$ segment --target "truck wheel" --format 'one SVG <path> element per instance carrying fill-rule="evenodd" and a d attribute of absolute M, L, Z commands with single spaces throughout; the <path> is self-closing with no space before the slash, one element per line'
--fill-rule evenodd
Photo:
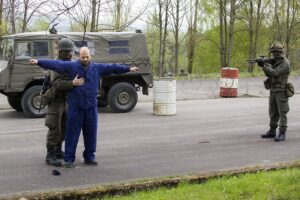
<path fill-rule="evenodd" d="M 8 102 L 11 107 L 17 111 L 20 112 L 22 111 L 21 100 L 21 98 L 15 97 L 7 97 Z"/>
<path fill-rule="evenodd" d="M 131 111 L 135 106 L 137 102 L 138 98 L 138 97 L 137 93 L 135 89 L 131 84 L 125 82 L 121 82 L 112 86 L 108 93 L 108 103 L 110 107 L 114 112 L 118 112 L 122 113 Z"/>
<path fill-rule="evenodd" d="M 27 117 L 35 118 L 44 117 L 46 113 L 46 106 L 42 107 L 41 108 L 39 112 L 39 107 L 41 100 L 40 92 L 42 88 L 43 87 L 39 85 L 35 85 L 26 90 L 22 97 L 21 103 L 23 111 Z"/>

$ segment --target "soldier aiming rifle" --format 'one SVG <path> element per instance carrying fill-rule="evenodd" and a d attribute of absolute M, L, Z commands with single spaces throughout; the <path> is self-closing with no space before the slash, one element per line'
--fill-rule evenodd
<path fill-rule="evenodd" d="M 261 55 L 263 56 L 259 56 L 259 58 L 253 59 L 249 59 L 245 60 L 248 61 L 250 63 L 256 63 L 261 67 L 268 63 L 270 64 L 271 60 L 271 58 L 265 58 L 268 56 Z"/>
<path fill-rule="evenodd" d="M 269 119 L 270 117 L 269 125 L 270 129 L 266 133 L 261 135 L 261 138 L 273 138 L 276 142 L 280 142 L 286 140 L 287 120 L 287 114 L 289 111 L 288 97 L 291 96 L 287 93 L 289 86 L 288 78 L 291 70 L 291 67 L 289 61 L 284 55 L 284 48 L 282 44 L 278 43 L 275 43 L 270 46 L 269 51 L 273 56 L 272 58 L 265 58 L 265 56 L 261 56 L 259 59 L 247 60 L 250 62 L 256 62 L 262 69 L 264 73 L 267 78 L 264 83 L 266 89 L 270 90 L 269 105 Z M 276 130 L 279 125 L 279 132 L 280 133 L 276 134 Z"/>

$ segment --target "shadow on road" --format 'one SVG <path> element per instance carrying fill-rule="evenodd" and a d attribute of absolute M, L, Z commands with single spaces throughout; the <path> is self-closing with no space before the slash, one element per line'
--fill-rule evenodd
<path fill-rule="evenodd" d="M 0 114 L 0 118 L 5 118 L 10 119 L 8 118 L 19 119 L 28 119 L 28 118 L 23 112 L 19 112 L 12 109 L 8 109 L 6 110 L 1 110 Z"/>

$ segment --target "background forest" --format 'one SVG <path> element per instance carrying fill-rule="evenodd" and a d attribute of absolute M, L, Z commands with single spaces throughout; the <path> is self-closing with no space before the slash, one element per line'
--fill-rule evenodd
<path fill-rule="evenodd" d="M 220 67 L 236 67 L 242 72 L 255 73 L 259 71 L 256 66 L 244 60 L 252 59 L 262 55 L 269 56 L 268 48 L 274 42 L 281 42 L 285 47 L 286 55 L 290 60 L 294 71 L 300 71 L 300 14 L 300 0 L 294 0 L 171 0 L 59 0 L 0 0 L 0 35 L 12 34 L 21 32 L 44 31 L 59 23 L 58 31 L 89 31 L 93 32 L 102 31 L 130 31 L 140 29 L 146 34 L 149 54 L 151 58 L 153 73 L 162 76 L 168 72 L 177 75 L 187 73 L 197 76 L 212 73 L 219 73 Z"/>

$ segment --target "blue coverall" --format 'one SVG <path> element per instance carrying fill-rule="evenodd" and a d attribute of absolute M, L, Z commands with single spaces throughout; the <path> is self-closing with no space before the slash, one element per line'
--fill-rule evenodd
<path fill-rule="evenodd" d="M 80 62 L 80 60 L 76 61 L 42 60 L 38 60 L 38 66 L 47 69 L 53 70 L 61 74 L 67 73 L 71 81 L 78 75 L 78 78 L 85 78 L 85 85 L 74 87 L 69 93 L 67 101 L 68 103 L 68 107 L 67 124 L 65 138 L 65 153 L 64 160 L 67 162 L 74 162 L 75 160 L 76 149 L 81 130 L 82 128 L 85 149 L 83 153 L 83 156 L 86 161 L 90 161 L 95 160 L 95 155 L 97 143 L 97 123 L 98 119 L 97 96 L 100 78 L 104 75 L 125 73 L 130 71 L 130 67 L 123 65 L 111 64 L 95 63 L 91 62 L 86 70 Z"/>

